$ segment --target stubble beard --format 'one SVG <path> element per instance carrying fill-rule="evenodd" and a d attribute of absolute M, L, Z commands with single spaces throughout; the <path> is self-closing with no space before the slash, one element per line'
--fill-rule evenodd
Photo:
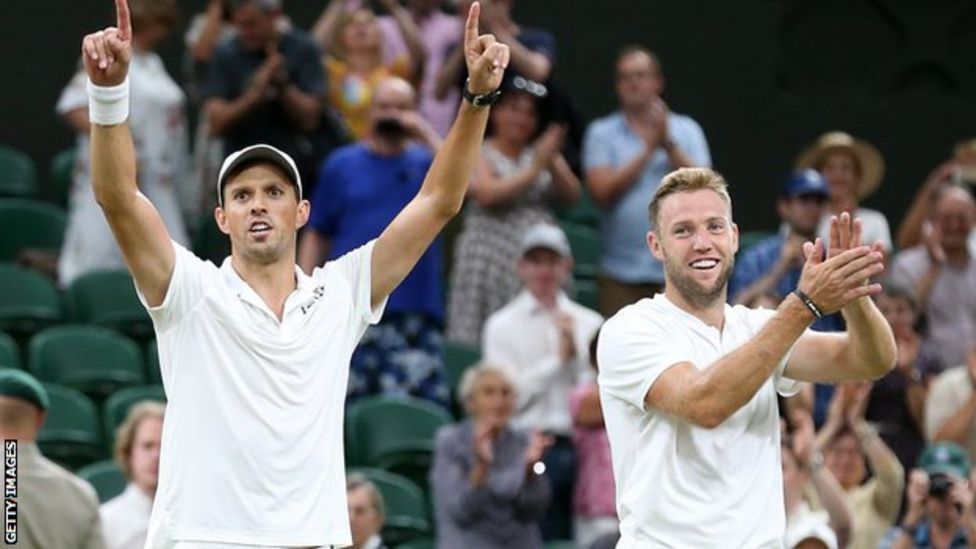
<path fill-rule="evenodd" d="M 731 276 L 734 265 L 734 258 L 723 266 L 724 267 L 711 288 L 706 287 L 690 276 L 686 275 L 683 271 L 684 266 L 676 263 L 669 259 L 665 261 L 665 267 L 668 283 L 673 284 L 677 291 L 688 303 L 697 308 L 704 309 L 714 305 L 716 301 L 724 301 L 727 284 Z"/>

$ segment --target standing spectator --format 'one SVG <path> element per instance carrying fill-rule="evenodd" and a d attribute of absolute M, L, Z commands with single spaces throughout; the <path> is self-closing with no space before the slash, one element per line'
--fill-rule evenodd
<path fill-rule="evenodd" d="M 326 83 L 318 48 L 306 34 L 295 29 L 282 30 L 280 20 L 283 15 L 280 0 L 229 0 L 231 17 L 237 33 L 231 39 L 218 45 L 211 60 L 205 109 L 210 132 L 223 138 L 226 150 L 234 151 L 260 142 L 279 148 L 294 158 L 304 181 L 314 181 L 318 164 L 334 138 L 323 120 L 321 105 L 326 93 Z"/>
<path fill-rule="evenodd" d="M 913 470 L 910 474 L 907 493 L 908 509 L 899 528 L 893 530 L 891 543 L 882 543 L 879 547 L 886 549 L 946 548 L 965 548 L 971 546 L 970 540 L 976 539 L 976 515 L 973 492 L 970 483 L 970 460 L 963 449 L 952 443 L 943 442 L 931 445 L 924 451 L 920 459 L 920 469 Z"/>
<path fill-rule="evenodd" d="M 419 191 L 441 139 L 416 111 L 416 97 L 410 85 L 402 79 L 390 77 L 380 81 L 373 96 L 369 132 L 361 141 L 338 149 L 324 162 L 312 201 L 312 213 L 299 250 L 299 264 L 308 273 L 326 260 L 338 258 L 376 238 Z M 441 284 L 441 248 L 439 240 L 430 247 L 400 286 L 392 293 L 382 320 L 368 329 L 352 357 L 347 402 L 372 394 L 410 394 L 446 405 L 450 397 L 443 372 L 443 306 Z M 414 144 L 419 139 L 425 146 Z"/>
<path fill-rule="evenodd" d="M 457 17 L 446 14 L 440 8 L 441 0 L 409 0 L 407 4 L 413 19 L 420 31 L 420 35 L 426 50 L 426 59 L 423 69 L 420 87 L 420 112 L 442 136 L 446 135 L 455 115 L 460 94 L 458 88 L 449 89 L 439 98 L 436 94 L 437 77 L 449 54 L 453 45 L 459 43 L 462 37 L 462 21 Z"/>
<path fill-rule="evenodd" d="M 107 549 L 142 549 L 145 545 L 152 505 L 158 482 L 159 456 L 163 419 L 165 408 L 162 403 L 147 401 L 138 404 L 131 408 L 124 423 L 118 428 L 114 452 L 116 461 L 129 481 L 124 492 L 100 506 L 100 513 Z"/>
<path fill-rule="evenodd" d="M 940 190 L 935 197 L 929 229 L 924 232 L 924 243 L 899 253 L 895 258 L 890 275 L 891 279 L 914 289 L 927 319 L 925 339 L 939 355 L 945 365 L 951 367 L 962 363 L 970 346 L 976 339 L 976 256 L 970 253 L 967 242 L 970 233 L 976 225 L 976 202 L 968 190 L 959 186 L 949 186 Z"/>
<path fill-rule="evenodd" d="M 852 549 L 875 549 L 898 516 L 904 484 L 904 469 L 893 452 L 885 444 L 864 416 L 869 396 L 872 390 L 870 383 L 840 385 L 834 394 L 827 420 L 817 435 L 817 446 L 824 456 L 824 463 L 840 484 L 853 514 L 852 533 L 848 547 Z M 868 464 L 873 476 L 868 478 Z"/>
<path fill-rule="evenodd" d="M 821 219 L 817 232 L 824 242 L 828 242 L 830 218 L 846 212 L 862 220 L 863 241 L 873 243 L 880 240 L 887 255 L 893 250 L 889 224 L 883 213 L 871 209 L 860 207 L 860 203 L 877 189 L 884 174 L 884 162 L 881 155 L 874 146 L 843 132 L 829 132 L 822 135 L 810 146 L 801 153 L 796 162 L 796 168 L 812 168 L 822 173 L 830 188 L 830 197 L 827 210 Z"/>
<path fill-rule="evenodd" d="M 953 367 L 944 372 L 933 382 L 926 401 L 925 418 L 926 433 L 929 440 L 937 442 L 951 442 L 966 448 L 971 460 L 976 454 L 976 385 L 976 344 L 970 340 L 971 349 L 965 366 Z"/>
<path fill-rule="evenodd" d="M 570 396 L 570 409 L 573 420 L 573 441 L 576 452 L 576 477 L 573 498 L 575 538 L 580 549 L 588 549 L 599 540 L 618 535 L 619 523 L 616 512 L 614 482 L 609 441 L 604 424 L 598 384 L 594 378 L 577 385 Z M 598 371 L 596 353 L 599 331 L 592 338 L 589 345 L 589 361 L 593 371 Z"/>
<path fill-rule="evenodd" d="M 346 479 L 346 490 L 348 510 L 352 540 L 352 549 L 386 549 L 380 535 L 385 519 L 385 505 L 381 494 L 373 483 L 360 473 L 349 473 Z"/>
<path fill-rule="evenodd" d="M 920 333 L 920 311 L 913 292 L 905 287 L 889 283 L 884 286 L 883 292 L 876 297 L 877 306 L 891 326 L 897 346 L 896 368 L 875 382 L 870 394 L 866 417 L 877 429 L 884 442 L 894 451 L 905 470 L 914 468 L 918 457 L 925 445 L 925 413 L 926 399 L 931 381 L 943 371 L 943 365 L 931 347 L 923 342 Z"/>
<path fill-rule="evenodd" d="M 527 230 L 538 223 L 554 221 L 549 205 L 557 202 L 574 203 L 580 195 L 580 182 L 559 152 L 564 133 L 559 126 L 550 125 L 533 141 L 538 132 L 539 118 L 538 106 L 545 94 L 545 86 L 523 80 L 513 80 L 490 115 L 489 133 L 468 194 L 471 200 L 464 215 L 463 228 L 455 243 L 454 264 L 451 274 L 451 292 L 448 310 L 448 339 L 476 346 L 480 342 L 484 323 L 488 316 L 513 299 L 520 290 L 521 283 L 513 267 L 521 255 L 520 243 Z"/>
<path fill-rule="evenodd" d="M 332 0 L 323 12 L 313 31 L 320 46 L 327 53 L 323 61 L 329 82 L 329 103 L 342 115 L 354 138 L 364 138 L 369 126 L 369 112 L 373 94 L 379 82 L 388 76 L 397 76 L 416 84 L 426 58 L 426 53 L 417 28 L 410 15 L 396 0 L 381 0 L 393 16 L 407 45 L 407 51 L 388 61 L 384 60 L 383 37 L 376 14 L 364 7 L 347 10 L 342 0 Z"/>
<path fill-rule="evenodd" d="M 544 514 L 550 499 L 550 487 L 539 462 L 551 441 L 537 432 L 527 434 L 513 429 L 509 421 L 515 406 L 516 388 L 506 370 L 484 363 L 466 371 L 459 386 L 459 392 L 470 418 L 459 424 L 444 427 L 437 433 L 434 460 L 429 474 L 435 505 L 439 549 L 496 549 L 500 547 L 518 547 L 522 549 L 541 549 L 542 542 L 537 521 Z"/>
<path fill-rule="evenodd" d="M 133 133 L 138 167 L 138 183 L 140 191 L 156 205 L 173 239 L 183 245 L 189 242 L 180 205 L 180 193 L 191 191 L 180 187 L 188 182 L 188 146 L 185 112 L 185 97 L 179 86 L 170 76 L 156 51 L 163 43 L 178 21 L 178 12 L 175 0 L 131 0 L 133 54 L 130 66 L 130 116 L 128 121 Z M 125 269 L 122 255 L 94 197 L 90 180 L 88 95 L 86 89 L 87 78 L 83 70 L 77 73 L 62 92 L 56 110 L 76 132 L 76 158 L 69 200 L 69 209 L 64 241 L 58 267 L 60 284 L 67 286 L 76 278 L 90 271 Z"/>
<path fill-rule="evenodd" d="M 598 279 L 600 312 L 608 318 L 624 306 L 663 290 L 664 266 L 647 252 L 646 237 L 648 230 L 647 205 L 664 176 L 680 167 L 709 166 L 711 161 L 707 144 L 700 126 L 690 117 L 672 112 L 661 98 L 664 88 L 664 75 L 657 55 L 642 46 L 632 45 L 623 48 L 616 58 L 616 89 L 620 110 L 591 123 L 584 138 L 583 165 L 589 190 L 594 200 L 602 209 L 602 254 Z"/>
<path fill-rule="evenodd" d="M 553 503 L 542 523 L 543 537 L 547 539 L 570 539 L 575 460 L 571 436 L 573 431 L 569 402 L 571 391 L 581 381 L 590 379 L 587 350 L 589 342 L 603 321 L 599 314 L 572 301 L 560 290 L 572 271 L 572 258 L 567 237 L 558 226 L 541 223 L 526 231 L 521 243 L 521 256 L 515 269 L 525 288 L 512 301 L 491 315 L 485 323 L 482 354 L 486 361 L 507 369 L 516 383 L 518 402 L 513 424 L 517 429 L 542 431 L 553 437 L 553 444 L 545 456 L 546 472 L 553 490 Z"/>
<path fill-rule="evenodd" d="M 50 404 L 47 393 L 34 377 L 20 370 L 4 369 L 0 371 L 0 434 L 4 441 L 17 441 L 16 454 L 18 471 L 17 498 L 17 545 L 29 548 L 65 548 L 98 549 L 105 548 L 98 511 L 98 501 L 95 491 L 89 484 L 42 456 L 36 442 L 38 433 L 46 418 L 46 413 Z"/>

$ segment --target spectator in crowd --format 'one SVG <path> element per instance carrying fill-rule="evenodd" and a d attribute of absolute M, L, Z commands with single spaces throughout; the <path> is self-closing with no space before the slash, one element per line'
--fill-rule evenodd
<path fill-rule="evenodd" d="M 923 243 L 923 227 L 930 214 L 933 201 L 939 190 L 947 184 L 956 184 L 968 187 L 970 191 L 976 193 L 976 138 L 971 138 L 956 145 L 951 159 L 935 168 L 917 193 L 898 229 L 897 241 L 899 249 L 907 249 Z M 976 229 L 970 232 L 969 245 L 972 254 L 976 254 Z"/>
<path fill-rule="evenodd" d="M 107 549 L 143 549 L 146 540 L 151 509 L 158 482 L 159 456 L 163 419 L 165 408 L 162 403 L 146 401 L 137 404 L 130 409 L 126 419 L 117 431 L 114 453 L 116 461 L 128 480 L 125 492 L 101 505 L 100 512 Z"/>
<path fill-rule="evenodd" d="M 509 46 L 511 54 L 510 61 L 505 77 L 506 84 L 519 76 L 534 82 L 547 83 L 551 77 L 557 54 L 557 43 L 553 34 L 546 30 L 518 24 L 512 17 L 512 9 L 516 0 L 492 0 L 482 3 L 481 31 L 493 34 L 498 41 Z M 435 96 L 439 99 L 444 99 L 454 90 L 461 89 L 467 77 L 461 44 L 458 44 L 444 62 L 438 75 L 435 87 Z M 459 13 L 466 13 L 473 0 L 459 0 Z"/>
<path fill-rule="evenodd" d="M 260 142 L 279 148 L 294 158 L 304 181 L 314 181 L 318 164 L 335 139 L 324 120 L 321 105 L 326 93 L 326 83 L 318 48 L 308 35 L 295 29 L 282 30 L 280 23 L 282 15 L 281 0 L 229 0 L 231 17 L 237 32 L 232 38 L 216 46 L 210 64 L 205 110 L 211 134 L 224 138 L 225 150 L 234 151 Z"/>
<path fill-rule="evenodd" d="M 476 346 L 480 342 L 484 323 L 488 316 L 513 299 L 519 292 L 521 283 L 513 267 L 520 256 L 521 239 L 528 229 L 540 222 L 554 222 L 550 205 L 557 202 L 574 203 L 579 197 L 581 184 L 559 152 L 564 133 L 560 126 L 550 125 L 539 135 L 539 102 L 545 98 L 545 86 L 522 79 L 511 80 L 500 100 L 491 111 L 488 136 L 468 192 L 470 201 L 464 216 L 463 227 L 455 243 L 448 315 L 448 339 Z"/>
<path fill-rule="evenodd" d="M 976 343 L 969 340 L 970 350 L 965 366 L 953 367 L 946 370 L 933 381 L 926 401 L 925 414 L 925 431 L 929 440 L 938 442 L 942 441 L 955 443 L 967 449 L 971 460 L 976 454 L 976 390 Z"/>
<path fill-rule="evenodd" d="M 0 373 L 0 436 L 8 442 L 5 450 L 10 457 L 9 441 L 16 441 L 17 479 L 17 546 L 32 548 L 61 548 L 100 549 L 105 547 L 98 511 L 98 501 L 95 491 L 89 484 L 42 456 L 36 442 L 38 433 L 45 420 L 50 403 L 47 393 L 36 379 L 24 371 L 4 368 Z"/>
<path fill-rule="evenodd" d="M 632 45 L 622 49 L 616 58 L 616 89 L 620 110 L 591 123 L 584 139 L 582 161 L 590 194 L 602 211 L 602 254 L 598 279 L 600 312 L 608 318 L 623 306 L 663 290 L 664 266 L 647 252 L 646 235 L 649 229 L 647 207 L 662 178 L 668 173 L 681 167 L 709 166 L 711 162 L 707 143 L 700 127 L 691 117 L 671 112 L 661 96 L 664 90 L 664 76 L 658 57 L 646 47 Z"/>
<path fill-rule="evenodd" d="M 850 383 L 839 386 L 834 393 L 827 420 L 817 435 L 817 448 L 824 454 L 824 463 L 839 483 L 845 494 L 853 515 L 852 531 L 848 546 L 852 549 L 875 549 L 886 533 L 894 524 L 898 516 L 904 484 L 904 470 L 895 454 L 888 448 L 875 430 L 865 419 L 865 411 L 872 388 L 869 382 L 856 384 Z M 868 479 L 868 465 L 873 476 Z"/>
<path fill-rule="evenodd" d="M 388 77 L 378 83 L 370 112 L 369 132 L 364 139 L 336 150 L 324 163 L 312 199 L 312 212 L 299 249 L 299 265 L 308 273 L 328 259 L 338 258 L 377 237 L 420 189 L 441 139 L 416 111 L 416 96 L 410 84 L 400 78 Z M 441 285 L 441 245 L 435 241 L 404 281 L 391 295 L 382 320 L 368 329 L 352 357 L 347 402 L 372 394 L 410 394 L 446 405 L 450 397 L 443 372 L 443 305 Z"/>
<path fill-rule="evenodd" d="M 808 413 L 796 410 L 791 416 L 793 431 L 781 440 L 781 455 L 786 517 L 786 543 L 788 547 L 801 546 L 800 542 L 811 537 L 819 540 L 828 547 L 845 547 L 852 534 L 853 518 L 851 508 L 837 480 L 829 469 L 824 466 L 824 458 L 815 447 L 815 433 L 812 419 Z M 823 506 L 824 510 L 813 510 L 804 500 L 804 494 L 811 487 Z"/>
<path fill-rule="evenodd" d="M 467 370 L 461 380 L 459 392 L 470 417 L 460 424 L 443 427 L 436 436 L 434 460 L 429 475 L 435 504 L 437 547 L 441 549 L 496 549 L 500 547 L 516 547 L 527 549 L 541 549 L 542 541 L 537 521 L 543 516 L 550 500 L 550 486 L 540 461 L 552 440 L 535 431 L 529 434 L 514 429 L 510 423 L 516 400 L 516 387 L 505 369 L 485 363 Z"/>
<path fill-rule="evenodd" d="M 323 61 L 329 83 L 329 102 L 343 117 L 353 137 L 358 139 L 365 136 L 369 125 L 369 113 L 373 95 L 379 82 L 388 76 L 397 76 L 416 84 L 426 58 L 426 51 L 420 38 L 420 32 L 407 10 L 398 4 L 398 0 L 380 0 L 392 15 L 407 46 L 407 51 L 388 61 L 384 61 L 383 35 L 376 15 L 367 7 L 360 7 L 347 11 L 344 0 L 332 0 L 324 10 L 313 32 L 320 46 L 326 53 Z"/>
<path fill-rule="evenodd" d="M 890 254 L 893 249 L 889 224 L 884 214 L 878 211 L 861 207 L 860 203 L 877 189 L 884 174 L 884 162 L 881 155 L 874 146 L 843 132 L 829 132 L 822 135 L 810 146 L 801 153 L 796 162 L 797 169 L 812 168 L 820 172 L 827 181 L 830 192 L 830 198 L 816 233 L 827 243 L 831 216 L 838 216 L 845 211 L 862 220 L 862 241 L 872 243 L 881 240 L 885 253 Z"/>
<path fill-rule="evenodd" d="M 950 367 L 963 363 L 971 342 L 976 341 L 976 256 L 970 253 L 966 240 L 976 224 L 976 203 L 972 194 L 963 187 L 953 185 L 942 188 L 935 197 L 931 217 L 930 230 L 925 231 L 924 243 L 903 251 L 896 256 L 890 274 L 891 279 L 914 289 L 927 319 L 925 339 L 939 355 L 945 366 Z"/>
<path fill-rule="evenodd" d="M 570 411 L 573 421 L 573 441 L 576 453 L 576 475 L 573 498 L 575 540 L 579 548 L 586 549 L 605 538 L 618 536 L 619 522 L 616 512 L 614 482 L 609 442 L 604 424 L 598 385 L 595 377 L 576 385 L 570 396 Z M 598 330 L 590 341 L 588 354 L 590 365 L 594 372 L 598 371 L 596 351 L 599 334 Z"/>
<path fill-rule="evenodd" d="M 561 289 L 571 275 L 573 261 L 567 237 L 557 225 L 541 223 L 530 228 L 521 240 L 521 256 L 516 265 L 516 270 L 524 288 L 513 300 L 486 319 L 481 353 L 486 361 L 507 369 L 516 383 L 517 407 L 512 423 L 517 429 L 542 431 L 553 437 L 553 442 L 544 459 L 553 494 L 553 501 L 542 524 L 544 539 L 570 539 L 575 461 L 572 439 L 573 425 L 569 404 L 570 393 L 579 382 L 591 379 L 587 353 L 588 343 L 604 320 L 599 314 L 570 300 Z"/>
<path fill-rule="evenodd" d="M 883 441 L 894 451 L 905 470 L 913 468 L 919 455 L 925 446 L 925 403 L 930 383 L 943 369 L 943 365 L 930 346 L 923 342 L 920 333 L 920 311 L 913 290 L 889 282 L 875 299 L 878 307 L 892 328 L 897 347 L 896 368 L 875 382 L 870 394 L 866 415 L 867 420 L 876 426 Z"/>
<path fill-rule="evenodd" d="M 385 507 L 383 498 L 376 486 L 361 473 L 349 473 L 346 479 L 346 490 L 348 510 L 352 540 L 352 549 L 386 549 L 380 534 L 385 518 Z"/>
<path fill-rule="evenodd" d="M 179 21 L 176 0 L 130 0 L 130 8 L 133 30 L 132 42 L 133 54 L 130 66 L 130 116 L 128 121 L 133 134 L 137 155 L 139 188 L 157 207 L 173 239 L 184 245 L 189 242 L 180 205 L 180 194 L 194 190 L 181 187 L 188 182 L 188 147 L 185 112 L 185 97 L 180 87 L 170 76 L 156 51 Z M 60 284 L 67 286 L 78 277 L 90 271 L 125 269 L 122 255 L 94 197 L 90 181 L 88 97 L 85 72 L 80 70 L 61 93 L 56 110 L 76 133 L 76 159 L 69 199 L 69 212 L 58 267 Z"/>
<path fill-rule="evenodd" d="M 886 549 L 944 548 L 961 548 L 970 547 L 970 540 L 976 539 L 976 513 L 970 479 L 970 460 L 962 448 L 950 442 L 940 442 L 927 447 L 920 458 L 920 469 L 911 470 L 907 492 L 908 508 L 902 520 L 900 527 L 892 530 L 888 539 L 878 546 Z"/>

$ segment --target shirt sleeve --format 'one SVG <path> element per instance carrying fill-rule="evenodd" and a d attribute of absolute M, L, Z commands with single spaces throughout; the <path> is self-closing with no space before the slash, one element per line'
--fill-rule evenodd
<path fill-rule="evenodd" d="M 78 71 L 71 79 L 62 91 L 56 105 L 56 113 L 62 115 L 80 108 L 87 108 L 88 104 L 88 98 L 86 86 L 87 76 L 84 71 Z"/>
<path fill-rule="evenodd" d="M 692 361 L 677 349 L 664 321 L 650 316 L 625 315 L 620 313 L 608 321 L 602 328 L 597 351 L 599 368 L 598 383 L 605 392 L 645 411 L 645 398 L 652 385 L 666 370 L 680 363 Z"/>
<path fill-rule="evenodd" d="M 528 403 L 547 391 L 554 377 L 558 375 L 562 368 L 559 355 L 555 353 L 547 355 L 532 363 L 521 363 L 506 331 L 512 329 L 502 318 L 492 315 L 485 323 L 482 340 L 482 355 L 485 362 L 495 364 L 509 372 L 517 387 L 518 408 L 522 408 Z M 545 334 L 534 334 L 534 337 L 545 337 Z"/>
<path fill-rule="evenodd" d="M 220 275 L 214 266 L 202 260 L 173 240 L 174 253 L 174 269 L 163 302 L 156 306 L 150 306 L 140 288 L 136 287 L 139 299 L 148 312 L 157 330 L 162 332 L 176 325 L 195 307 L 206 294 L 208 283 Z"/>
<path fill-rule="evenodd" d="M 313 41 L 309 40 L 296 50 L 294 64 L 291 68 L 291 76 L 296 86 L 304 92 L 317 96 L 324 97 L 326 90 L 326 77 L 319 49 Z"/>
<path fill-rule="evenodd" d="M 711 167 L 711 162 L 710 151 L 703 131 L 699 124 L 690 118 L 686 118 L 687 125 L 685 125 L 681 135 L 673 137 L 690 157 L 694 162 L 696 166 L 703 167 Z"/>
<path fill-rule="evenodd" d="M 582 154 L 582 164 L 585 170 L 603 167 L 614 167 L 616 164 L 612 150 L 611 140 L 604 138 L 603 133 L 599 122 L 593 122 L 587 129 L 584 135 Z"/>
<path fill-rule="evenodd" d="M 352 292 L 353 309 L 352 313 L 354 318 L 371 325 L 379 322 L 388 300 L 388 296 L 374 308 L 371 304 L 372 299 L 371 290 L 371 258 L 376 240 L 374 239 L 331 262 L 327 263 L 326 268 L 334 269 L 348 284 Z"/>

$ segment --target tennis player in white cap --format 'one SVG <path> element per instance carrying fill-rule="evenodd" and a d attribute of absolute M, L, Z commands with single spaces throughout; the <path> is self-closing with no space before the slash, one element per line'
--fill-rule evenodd
<path fill-rule="evenodd" d="M 146 545 L 153 548 L 299 547 L 344 546 L 351 543 L 345 498 L 342 438 L 343 407 L 350 355 L 367 326 L 378 320 L 388 295 L 401 282 L 448 221 L 459 211 L 482 141 L 488 115 L 509 58 L 509 49 L 489 35 L 478 35 L 479 5 L 475 2 L 467 16 L 464 49 L 470 76 L 459 113 L 419 192 L 377 239 L 307 275 L 296 267 L 296 233 L 309 217 L 309 203 L 302 196 L 301 180 L 291 159 L 271 146 L 257 145 L 229 155 L 219 174 L 216 222 L 231 241 L 231 256 L 219 267 L 201 260 L 171 240 L 155 207 L 137 190 L 136 160 L 127 119 L 131 25 L 126 0 L 116 0 L 118 25 L 86 36 L 81 50 L 89 80 L 93 191 L 112 229 L 156 329 L 163 382 L 170 403 L 164 425 L 159 481 Z"/>

